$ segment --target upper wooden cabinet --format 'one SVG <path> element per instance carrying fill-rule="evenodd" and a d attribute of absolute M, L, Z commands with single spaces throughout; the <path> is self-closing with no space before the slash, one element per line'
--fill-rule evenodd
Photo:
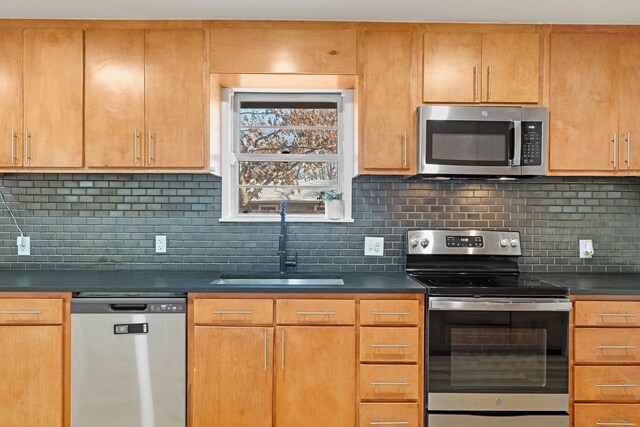
<path fill-rule="evenodd" d="M 588 175 L 594 173 L 601 175 L 622 174 L 637 174 L 640 169 L 640 147 L 638 143 L 640 120 L 637 100 L 640 95 L 640 67 L 637 63 L 637 58 L 640 53 L 640 35 L 566 33 L 552 33 L 550 39 L 550 171 L 563 174 Z"/>
<path fill-rule="evenodd" d="M 411 31 L 389 31 L 365 30 L 360 34 L 359 59 L 359 139 L 360 160 L 359 169 L 361 173 L 390 174 L 411 174 L 415 167 L 415 145 L 418 101 L 416 33 Z"/>
<path fill-rule="evenodd" d="M 234 74 L 251 73 L 316 74 L 355 74 L 357 65 L 356 60 L 356 42 L 357 32 L 352 29 L 250 28 L 232 28 L 218 27 L 214 25 L 211 32 L 211 54 L 210 69 L 212 73 L 230 73 Z"/>
<path fill-rule="evenodd" d="M 204 168 L 205 100 L 205 59 L 204 32 L 200 30 L 141 30 L 95 29 L 86 31 L 86 149 L 87 167 Z"/>
<path fill-rule="evenodd" d="M 424 36 L 424 68 L 423 101 L 433 103 L 538 103 L 540 99 L 540 33 L 496 32 L 479 33 L 467 32 L 446 33 L 428 32 Z"/>
<path fill-rule="evenodd" d="M 22 166 L 22 144 L 20 143 L 23 129 L 22 122 L 23 116 L 22 99 L 23 93 L 22 89 L 23 45 L 22 31 L 18 29 L 0 29 L 0 74 L 2 81 L 0 85 L 0 168 Z"/>

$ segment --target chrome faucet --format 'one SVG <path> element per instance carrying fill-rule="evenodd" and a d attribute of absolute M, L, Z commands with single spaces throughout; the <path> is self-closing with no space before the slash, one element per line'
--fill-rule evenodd
<path fill-rule="evenodd" d="M 286 202 L 282 200 L 280 208 L 280 215 L 281 219 L 280 222 L 281 228 L 280 226 L 279 245 L 278 254 L 280 258 L 280 274 L 285 275 L 287 272 L 287 267 L 297 267 L 297 252 L 292 260 L 288 258 L 286 247 L 286 224 L 285 220 L 286 216 Z"/>

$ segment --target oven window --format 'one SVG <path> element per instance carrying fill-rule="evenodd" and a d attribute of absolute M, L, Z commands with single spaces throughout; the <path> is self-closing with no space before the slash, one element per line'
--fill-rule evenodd
<path fill-rule="evenodd" d="M 503 166 L 508 165 L 509 158 L 512 151 L 514 132 L 513 124 L 508 122 L 445 121 L 428 120 L 427 125 L 427 163 L 452 165 Z"/>
<path fill-rule="evenodd" d="M 546 330 L 542 329 L 504 328 L 466 328 L 452 327 L 451 332 L 451 386 L 480 386 L 488 388 L 503 387 L 544 387 L 546 383 L 546 350 L 547 337 Z"/>

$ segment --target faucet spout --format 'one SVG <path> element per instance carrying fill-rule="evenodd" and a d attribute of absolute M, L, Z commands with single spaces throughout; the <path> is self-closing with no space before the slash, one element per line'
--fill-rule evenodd
<path fill-rule="evenodd" d="M 286 238 L 287 234 L 286 227 L 286 202 L 282 200 L 280 207 L 280 226 L 279 245 L 278 252 L 280 264 L 279 272 L 283 275 L 287 273 L 287 267 L 297 267 L 297 253 L 293 260 L 289 259 L 287 252 L 286 245 Z"/>

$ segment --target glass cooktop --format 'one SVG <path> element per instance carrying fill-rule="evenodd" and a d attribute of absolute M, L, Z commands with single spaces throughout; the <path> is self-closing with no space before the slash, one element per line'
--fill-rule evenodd
<path fill-rule="evenodd" d="M 428 274 L 414 273 L 410 275 L 428 288 L 428 294 L 434 296 L 447 296 L 451 295 L 460 296 L 546 296 L 568 296 L 568 289 L 564 287 L 523 275 L 473 275 L 457 274 L 453 275 L 439 274 Z"/>

